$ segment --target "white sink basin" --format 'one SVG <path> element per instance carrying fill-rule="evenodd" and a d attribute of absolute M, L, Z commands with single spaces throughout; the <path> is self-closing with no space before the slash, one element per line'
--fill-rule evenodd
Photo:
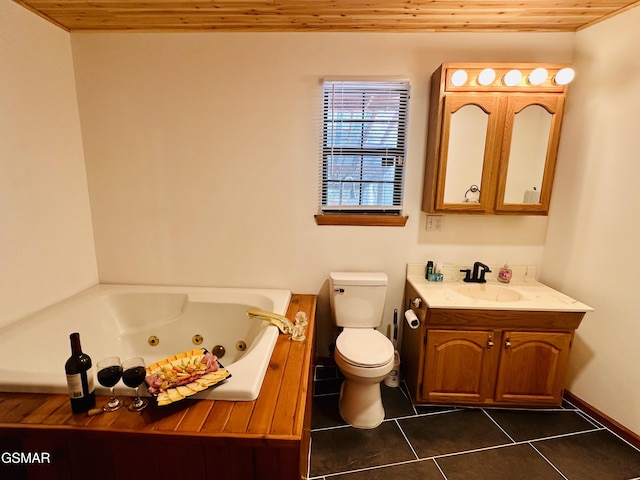
<path fill-rule="evenodd" d="M 467 283 L 469 284 L 460 285 L 453 288 L 455 292 L 473 299 L 486 301 L 501 302 L 516 302 L 522 299 L 523 297 L 520 293 L 508 287 L 504 286 L 473 283 Z"/>

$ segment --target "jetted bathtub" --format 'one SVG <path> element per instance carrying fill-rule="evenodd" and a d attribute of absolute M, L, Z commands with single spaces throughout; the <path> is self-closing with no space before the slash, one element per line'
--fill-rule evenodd
<path fill-rule="evenodd" d="M 226 352 L 219 360 L 233 376 L 223 383 L 190 397 L 220 400 L 254 400 L 258 396 L 279 332 L 278 328 L 265 321 L 246 318 L 247 309 L 254 308 L 286 315 L 291 294 L 288 290 L 191 287 L 164 287 L 113 285 L 98 285 L 32 315 L 0 328 L 0 392 L 21 392 L 67 393 L 64 364 L 70 353 L 69 334 L 79 331 L 83 350 L 91 356 L 94 367 L 101 358 L 116 355 L 122 360 L 135 356 L 143 356 L 147 365 L 175 354 L 201 347 L 211 350 L 216 346 L 222 346 Z M 115 387 L 118 395 L 133 395 L 134 391 L 120 383 Z M 98 384 L 96 379 L 96 393 L 106 395 L 109 391 Z"/>

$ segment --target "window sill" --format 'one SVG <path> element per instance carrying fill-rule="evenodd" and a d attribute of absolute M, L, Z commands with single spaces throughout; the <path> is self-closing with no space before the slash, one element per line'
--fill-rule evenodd
<path fill-rule="evenodd" d="M 396 215 L 368 214 L 316 214 L 315 218 L 317 225 L 350 226 L 381 226 L 404 227 L 408 219 L 408 216 Z"/>

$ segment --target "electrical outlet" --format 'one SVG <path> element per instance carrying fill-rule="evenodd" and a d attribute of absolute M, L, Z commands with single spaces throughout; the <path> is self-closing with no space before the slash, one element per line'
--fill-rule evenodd
<path fill-rule="evenodd" d="M 442 229 L 442 215 L 427 215 L 426 230 L 427 231 L 441 231 Z"/>

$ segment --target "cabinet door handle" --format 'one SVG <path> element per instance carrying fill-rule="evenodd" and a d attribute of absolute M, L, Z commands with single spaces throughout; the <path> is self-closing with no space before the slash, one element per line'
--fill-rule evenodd
<path fill-rule="evenodd" d="M 508 350 L 512 347 L 511 346 L 510 337 L 506 337 L 505 342 L 505 349 Z"/>
<path fill-rule="evenodd" d="M 487 342 L 487 350 L 490 350 L 494 345 L 494 343 L 492 337 L 488 337 Z"/>

